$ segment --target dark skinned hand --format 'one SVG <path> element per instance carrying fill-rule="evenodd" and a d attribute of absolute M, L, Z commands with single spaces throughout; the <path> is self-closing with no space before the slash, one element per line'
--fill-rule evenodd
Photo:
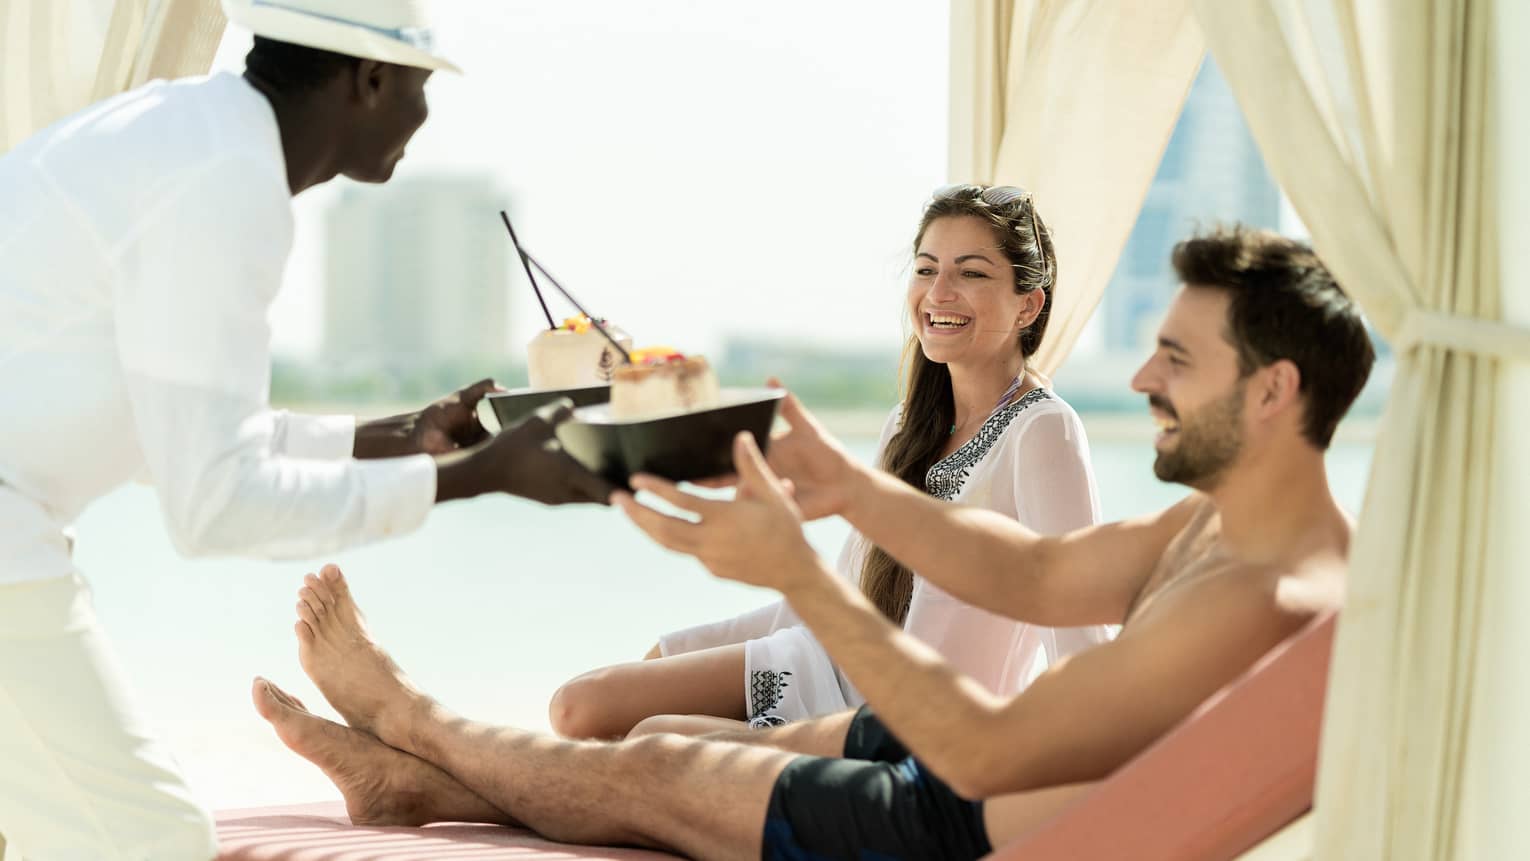
<path fill-rule="evenodd" d="M 563 450 L 555 435 L 556 427 L 573 415 L 572 401 L 562 399 L 540 409 L 520 423 L 507 428 L 472 450 L 438 457 L 437 501 L 462 498 L 489 492 L 504 492 L 549 505 L 576 503 L 607 504 L 615 486 L 587 469 Z"/>
<path fill-rule="evenodd" d="M 484 396 L 491 392 L 503 390 L 491 379 L 485 379 L 435 401 L 419 411 L 358 424 L 352 454 L 360 459 L 407 456 L 421 453 L 439 455 L 473 447 L 488 439 L 490 434 L 477 418 L 477 406 Z"/>

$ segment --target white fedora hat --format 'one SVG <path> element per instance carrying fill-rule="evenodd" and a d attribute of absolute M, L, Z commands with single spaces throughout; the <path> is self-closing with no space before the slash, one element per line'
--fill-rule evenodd
<path fill-rule="evenodd" d="M 266 38 L 372 60 L 435 70 L 461 71 L 457 66 L 435 52 L 432 34 L 418 0 L 223 0 L 223 8 L 230 21 Z"/>

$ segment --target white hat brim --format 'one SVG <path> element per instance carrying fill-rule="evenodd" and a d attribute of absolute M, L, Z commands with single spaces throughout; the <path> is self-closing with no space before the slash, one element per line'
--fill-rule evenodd
<path fill-rule="evenodd" d="M 231 22 L 265 38 L 382 62 L 461 74 L 460 68 L 442 56 L 419 48 L 366 27 L 275 7 L 256 7 L 248 0 L 225 0 L 224 11 Z"/>

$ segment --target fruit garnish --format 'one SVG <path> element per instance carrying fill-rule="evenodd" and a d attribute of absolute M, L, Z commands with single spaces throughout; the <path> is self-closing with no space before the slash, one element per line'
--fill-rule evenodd
<path fill-rule="evenodd" d="M 665 346 L 655 346 L 631 351 L 630 355 L 634 365 L 655 365 L 685 359 L 684 354 L 671 347 Z"/>

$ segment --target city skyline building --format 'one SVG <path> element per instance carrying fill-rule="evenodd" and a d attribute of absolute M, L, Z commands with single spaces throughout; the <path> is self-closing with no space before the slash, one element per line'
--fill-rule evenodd
<path fill-rule="evenodd" d="M 1174 243 L 1197 228 L 1233 221 L 1270 229 L 1281 228 L 1281 191 L 1268 171 L 1226 80 L 1208 55 L 1191 88 L 1143 206 L 1102 300 L 1103 346 L 1107 353 L 1141 355 L 1153 342 L 1155 330 L 1171 298 L 1175 279 L 1168 255 Z"/>
<path fill-rule="evenodd" d="M 404 368 L 447 360 L 505 357 L 509 349 L 508 291 L 513 255 L 496 214 L 506 203 L 492 181 L 478 176 L 426 175 L 398 179 L 381 187 L 347 188 L 324 214 L 325 253 L 324 320 L 321 353 L 326 363 L 355 367 Z"/>

